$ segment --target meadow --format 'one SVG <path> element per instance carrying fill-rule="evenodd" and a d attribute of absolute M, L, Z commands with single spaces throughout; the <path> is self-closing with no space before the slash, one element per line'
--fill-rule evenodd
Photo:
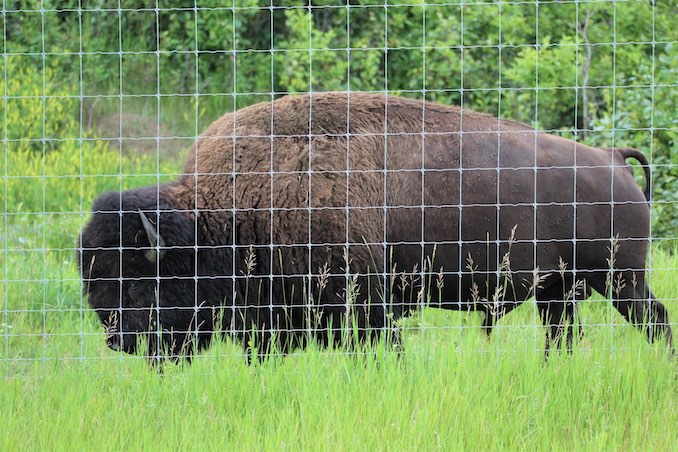
<path fill-rule="evenodd" d="M 5 215 L 2 224 L 2 337 L 0 341 L 0 450 L 100 450 L 104 449 L 201 450 L 222 448 L 248 450 L 291 449 L 397 450 L 456 449 L 672 449 L 678 441 L 678 364 L 660 345 L 652 346 L 599 295 L 580 305 L 580 320 L 585 332 L 572 354 L 554 352 L 547 363 L 543 357 L 544 332 L 533 303 L 528 302 L 502 319 L 489 340 L 479 327 L 481 315 L 424 309 L 403 322 L 404 351 L 400 356 L 382 343 L 360 353 L 314 348 L 247 366 L 241 347 L 228 340 L 218 342 L 190 365 L 165 366 L 161 374 L 140 357 L 114 353 L 104 345 L 104 332 L 82 296 L 75 260 L 77 234 L 87 218 L 92 197 L 103 191 L 152 183 L 177 175 L 181 159 L 160 164 L 153 156 L 123 155 L 106 146 L 81 140 L 41 156 L 6 153 L 8 173 L 23 177 L 5 177 Z M 651 285 L 675 319 L 678 314 L 678 252 L 664 245 L 654 247 L 651 256 Z M 95 151 L 98 158 L 85 158 Z"/>
<path fill-rule="evenodd" d="M 0 390 L 0 448 L 4 450 L 113 450 L 117 449 L 188 450 L 238 449 L 349 450 L 505 449 L 672 450 L 678 440 L 678 367 L 660 347 L 648 347 L 643 338 L 600 301 L 582 307 L 586 333 L 572 354 L 554 353 L 546 364 L 541 350 L 544 330 L 533 321 L 533 308 L 528 304 L 506 317 L 489 342 L 476 325 L 476 318 L 426 310 L 408 321 L 402 357 L 380 346 L 356 356 L 339 350 L 322 351 L 314 348 L 285 358 L 274 357 L 263 363 L 247 367 L 240 348 L 228 342 L 216 344 L 190 366 L 168 366 L 162 375 L 150 368 L 142 358 L 117 354 L 104 347 L 103 334 L 88 311 L 74 314 L 70 322 L 53 323 L 49 314 L 50 333 L 34 338 L 34 350 L 14 337 L 22 326 L 17 324 L 5 341 L 2 361 L 4 378 Z M 655 285 L 659 294 L 676 293 L 675 275 L 655 271 Z M 25 361 L 23 354 L 40 354 L 44 357 Z M 676 267 L 675 257 L 659 261 Z M 675 300 L 668 308 L 678 313 Z"/>

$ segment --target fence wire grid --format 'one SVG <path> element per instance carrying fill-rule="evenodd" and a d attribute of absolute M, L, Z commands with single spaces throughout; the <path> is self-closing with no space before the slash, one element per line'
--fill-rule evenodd
<path fill-rule="evenodd" d="M 668 335 L 677 315 L 678 163 L 677 31 L 671 20 L 672 2 L 622 1 L 391 2 L 382 0 L 84 1 L 2 1 L 2 283 L 0 287 L 1 360 L 5 377 L 20 375 L 25 368 L 54 361 L 121 363 L 131 359 L 280 353 L 303 356 L 303 348 L 321 346 L 327 355 L 356 353 L 363 343 L 377 342 L 408 353 L 422 353 L 431 345 L 466 352 L 540 352 L 563 342 L 576 350 L 640 348 Z"/>

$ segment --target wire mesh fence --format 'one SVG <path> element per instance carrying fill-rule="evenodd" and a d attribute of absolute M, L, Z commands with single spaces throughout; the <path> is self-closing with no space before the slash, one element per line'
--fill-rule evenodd
<path fill-rule="evenodd" d="M 302 354 L 307 347 L 329 348 L 328 353 L 354 353 L 377 342 L 396 352 L 417 353 L 432 345 L 471 352 L 494 351 L 539 352 L 563 345 L 577 349 L 647 347 L 647 340 L 667 346 L 676 309 L 677 151 L 676 33 L 668 2 L 608 1 L 516 2 L 264 1 L 3 1 L 2 111 L 2 362 L 6 378 L 51 361 L 117 362 L 137 358 L 155 361 L 196 356 Z"/>

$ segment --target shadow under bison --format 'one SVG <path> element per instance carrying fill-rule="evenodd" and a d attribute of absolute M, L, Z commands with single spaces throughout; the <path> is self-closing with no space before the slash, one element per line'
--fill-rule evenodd
<path fill-rule="evenodd" d="M 79 259 L 84 292 L 105 327 L 108 347 L 135 354 L 143 336 L 144 352 L 151 359 L 188 357 L 209 345 L 216 332 L 235 334 L 249 350 L 254 346 L 262 357 L 274 347 L 284 353 L 311 340 L 327 345 L 347 341 L 360 343 L 376 338 L 386 328 L 397 341 L 393 322 L 425 304 L 442 309 L 485 311 L 488 332 L 497 319 L 533 295 L 547 330 L 546 350 L 567 331 L 567 343 L 571 343 L 574 303 L 594 291 L 611 296 L 614 305 L 624 317 L 646 333 L 650 342 L 662 335 L 671 348 L 671 329 L 665 308 L 653 295 L 644 278 L 649 229 L 649 205 L 624 159 L 633 157 L 648 165 L 643 155 L 633 149 L 598 149 L 538 131 L 523 124 L 464 109 L 397 97 L 356 93 L 322 93 L 285 97 L 224 115 L 199 136 L 178 182 L 105 194 L 94 202 L 92 218 L 81 233 Z"/>

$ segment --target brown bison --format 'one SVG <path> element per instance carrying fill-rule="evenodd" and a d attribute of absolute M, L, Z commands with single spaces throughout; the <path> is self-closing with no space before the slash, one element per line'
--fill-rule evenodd
<path fill-rule="evenodd" d="M 85 294 L 106 329 L 108 347 L 134 353 L 142 336 L 149 357 L 188 357 L 209 344 L 215 332 L 232 333 L 263 356 L 275 347 L 283 353 L 312 339 L 326 346 L 349 337 L 360 342 L 374 338 L 396 320 L 423 305 L 454 310 L 481 310 L 487 314 L 485 326 L 534 295 L 550 340 L 561 338 L 565 322 L 573 320 L 573 302 L 589 295 L 591 290 L 610 295 L 617 310 L 652 340 L 662 335 L 671 347 L 671 330 L 665 307 L 655 298 L 644 279 L 649 225 L 649 205 L 624 160 L 629 156 L 646 161 L 636 150 L 602 150 L 537 131 L 525 125 L 468 110 L 399 97 L 358 93 L 320 93 L 285 97 L 224 115 L 199 136 L 188 158 L 184 175 L 176 182 L 103 195 L 94 202 L 92 218 L 82 232 L 79 262 Z"/>

